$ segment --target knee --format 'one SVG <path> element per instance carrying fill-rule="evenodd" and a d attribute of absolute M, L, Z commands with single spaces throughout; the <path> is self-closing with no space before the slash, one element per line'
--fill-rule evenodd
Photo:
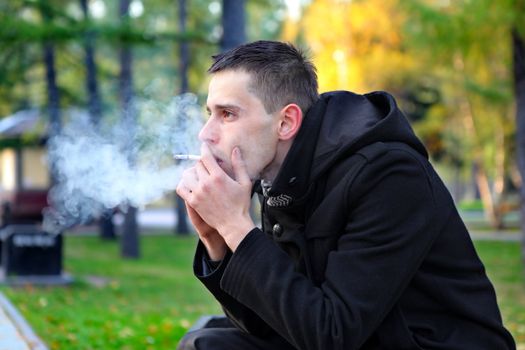
<path fill-rule="evenodd" d="M 178 345 L 177 350 L 205 350 L 212 349 L 213 344 L 221 344 L 217 340 L 216 333 L 209 329 L 204 328 L 189 332 L 181 339 Z"/>
<path fill-rule="evenodd" d="M 186 333 L 181 339 L 178 344 L 177 349 L 178 350 L 196 350 L 194 338 L 195 338 L 195 334 L 193 334 L 199 331 L 191 331 L 193 332 Z"/>

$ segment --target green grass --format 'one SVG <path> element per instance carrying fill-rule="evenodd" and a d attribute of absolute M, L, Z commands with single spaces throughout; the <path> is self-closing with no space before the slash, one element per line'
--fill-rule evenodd
<path fill-rule="evenodd" d="M 119 246 L 117 242 L 102 242 L 96 237 L 66 236 L 65 241 L 65 269 L 78 280 L 71 286 L 64 288 L 3 288 L 4 293 L 18 308 L 35 330 L 51 349 L 73 349 L 77 350 L 92 349 L 175 349 L 177 342 L 196 319 L 203 314 L 220 312 L 220 308 L 211 296 L 193 276 L 191 267 L 195 244 L 195 237 L 184 238 L 165 235 L 161 236 L 145 236 L 141 238 L 142 257 L 138 260 L 124 260 L 119 257 Z"/>
<path fill-rule="evenodd" d="M 471 200 L 469 201 L 463 201 L 458 204 L 458 208 L 461 210 L 468 211 L 483 211 L 484 208 L 481 200 Z"/>
<path fill-rule="evenodd" d="M 142 258 L 136 261 L 124 260 L 119 257 L 119 246 L 117 242 L 101 242 L 97 237 L 79 236 L 67 236 L 65 240 L 65 269 L 78 280 L 70 287 L 52 288 L 37 288 L 33 287 L 15 288 L 1 287 L 3 291 L 18 308 L 51 349 L 81 350 L 94 349 L 118 349 L 122 350 L 141 349 L 174 349 L 180 338 L 200 315 L 220 312 L 219 306 L 209 294 L 193 276 L 191 267 L 195 244 L 195 237 L 182 238 L 169 235 L 147 236 L 141 238 Z M 525 343 L 525 282 L 518 243 L 480 241 L 475 244 L 487 268 L 487 272 L 495 285 L 505 324 L 513 334 L 517 342 Z"/>
<path fill-rule="evenodd" d="M 513 335 L 517 343 L 525 347 L 525 277 L 519 242 L 476 241 L 475 244 L 479 254 L 485 265 L 488 275 L 495 287 L 498 300 L 504 323 L 507 328 Z"/>

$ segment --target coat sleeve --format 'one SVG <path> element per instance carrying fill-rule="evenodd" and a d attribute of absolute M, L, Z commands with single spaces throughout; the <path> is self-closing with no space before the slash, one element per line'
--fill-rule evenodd
<path fill-rule="evenodd" d="M 270 333 L 274 333 L 272 329 L 261 319 L 255 313 L 223 291 L 220 286 L 220 281 L 223 275 L 225 269 L 231 258 L 231 253 L 228 253 L 216 268 L 207 274 L 203 266 L 205 254 L 205 249 L 203 244 L 199 241 L 194 259 L 193 271 L 196 276 L 214 296 L 221 305 L 227 317 L 240 329 L 251 334 L 263 337 Z M 252 230 L 248 235 L 253 234 Z"/>
<path fill-rule="evenodd" d="M 221 289 L 250 309 L 288 341 L 299 349 L 359 349 L 378 326 L 397 301 L 420 265 L 436 236 L 436 224 L 432 221 L 433 212 L 437 210 L 428 176 L 420 161 L 401 151 L 395 156 L 385 155 L 364 166 L 358 177 L 346 186 L 345 194 L 347 219 L 344 232 L 340 232 L 336 249 L 329 254 L 322 285 L 316 286 L 305 276 L 295 271 L 292 259 L 261 232 L 255 232 L 242 241 L 226 267 L 220 282 Z"/>

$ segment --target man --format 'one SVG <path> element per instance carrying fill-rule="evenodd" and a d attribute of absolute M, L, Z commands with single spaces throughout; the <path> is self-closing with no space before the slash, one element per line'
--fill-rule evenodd
<path fill-rule="evenodd" d="M 189 333 L 182 339 L 179 349 L 481 349 L 493 350 L 516 349 L 512 337 L 502 325 L 494 291 L 449 194 L 429 163 L 427 153 L 390 95 L 380 92 L 361 95 L 341 91 L 318 95 L 315 69 L 302 53 L 289 44 L 259 40 L 215 56 L 210 70 L 211 78 L 207 103 L 209 119 L 200 133 L 202 159 L 185 172 L 176 191 L 185 200 L 189 216 L 200 238 L 194 262 L 194 272 L 222 305 L 232 326 L 199 329 Z M 262 228 L 257 228 L 249 214 L 252 189 L 260 195 L 262 207 Z"/>

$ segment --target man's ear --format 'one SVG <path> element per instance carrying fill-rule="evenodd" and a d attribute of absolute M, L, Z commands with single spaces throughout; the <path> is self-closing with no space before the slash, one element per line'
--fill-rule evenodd
<path fill-rule="evenodd" d="M 280 122 L 278 132 L 280 140 L 289 140 L 295 137 L 299 130 L 302 123 L 303 117 L 302 110 L 298 105 L 294 104 L 287 104 L 280 112 Z"/>

